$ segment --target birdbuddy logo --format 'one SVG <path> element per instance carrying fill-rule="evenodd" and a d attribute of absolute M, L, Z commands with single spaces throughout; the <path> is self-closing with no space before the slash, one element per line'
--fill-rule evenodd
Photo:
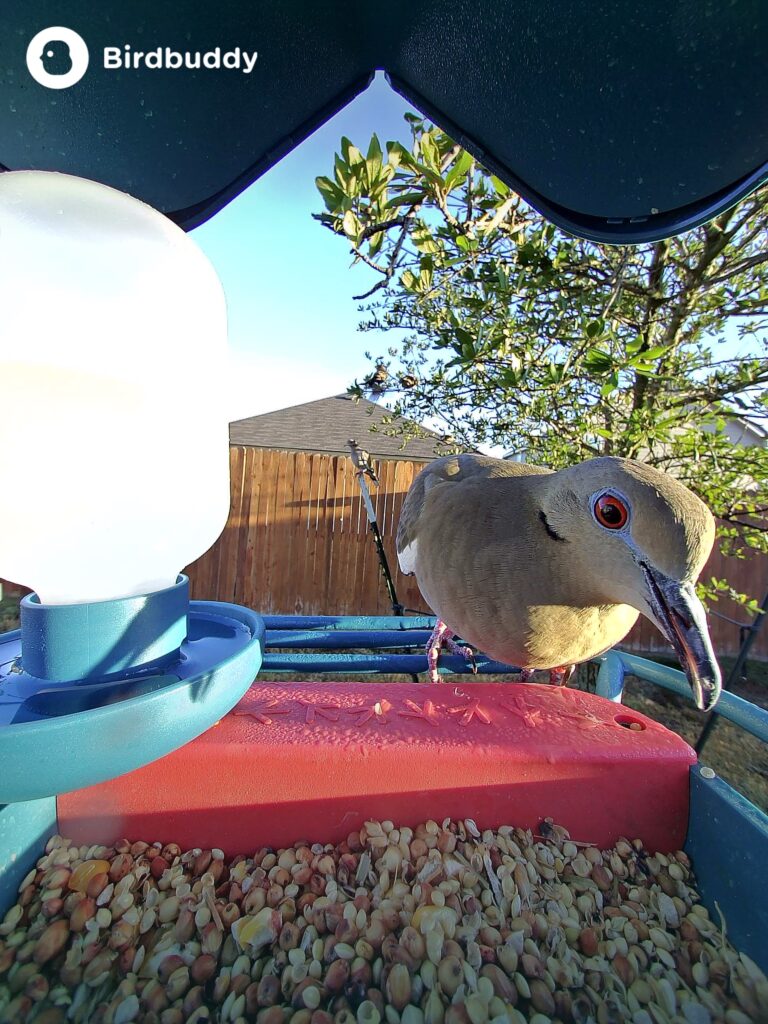
<path fill-rule="evenodd" d="M 133 49 L 129 43 L 118 46 L 103 47 L 103 65 L 104 70 L 174 70 L 178 69 L 199 70 L 237 70 L 249 75 L 253 70 L 258 57 L 258 51 L 248 51 L 238 46 L 228 51 L 219 47 L 203 52 L 178 51 L 166 46 L 145 51 Z M 26 60 L 29 72 L 40 85 L 52 89 L 65 89 L 81 81 L 89 65 L 89 50 L 83 38 L 71 29 L 59 26 L 45 29 L 35 35 L 27 47 Z"/>
<path fill-rule="evenodd" d="M 68 28 L 58 26 L 45 29 L 37 33 L 30 42 L 27 49 L 26 60 L 28 69 L 34 80 L 46 88 L 58 90 L 68 88 L 81 80 L 89 65 L 89 52 L 86 43 L 79 34 Z"/>

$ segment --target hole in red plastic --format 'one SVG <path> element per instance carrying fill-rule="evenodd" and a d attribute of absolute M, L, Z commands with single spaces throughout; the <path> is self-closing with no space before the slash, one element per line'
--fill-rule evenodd
<path fill-rule="evenodd" d="M 636 719 L 626 715 L 617 715 L 614 720 L 621 726 L 630 730 L 631 731 L 643 731 L 646 727 L 644 723 Z"/>

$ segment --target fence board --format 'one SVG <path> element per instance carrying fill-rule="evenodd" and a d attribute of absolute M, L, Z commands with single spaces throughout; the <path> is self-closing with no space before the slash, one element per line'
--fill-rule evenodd
<path fill-rule="evenodd" d="M 354 469 L 349 459 L 338 459 L 342 503 L 341 510 L 340 532 L 337 537 L 339 551 L 334 559 L 337 569 L 335 584 L 341 594 L 347 594 L 355 585 L 355 555 L 358 544 L 357 525 L 353 520 L 354 510 L 354 491 L 357 487 Z"/>
<path fill-rule="evenodd" d="M 292 571 L 287 582 L 289 586 L 289 595 L 285 606 L 294 614 L 303 614 L 303 589 L 307 567 L 310 563 L 308 558 L 310 537 L 309 523 L 310 515 L 310 471 L 309 458 L 306 453 L 297 453 L 295 460 L 294 487 L 290 508 L 291 518 L 293 522 L 291 556 Z"/>
<path fill-rule="evenodd" d="M 247 604 L 251 596 L 251 581 L 254 577 L 255 569 L 260 552 L 260 543 L 259 526 L 261 519 L 262 500 L 263 460 L 264 451 L 260 449 L 253 449 L 252 477 L 248 485 L 250 496 L 249 512 L 247 524 L 247 536 L 241 586 L 243 604 Z"/>
<path fill-rule="evenodd" d="M 248 556 L 248 548 L 250 533 L 251 510 L 254 499 L 254 464 L 256 449 L 248 447 L 245 456 L 242 492 L 242 505 L 241 516 L 238 531 L 238 548 L 241 566 L 245 566 Z M 246 574 L 235 569 L 235 602 L 240 603 L 244 602 Z"/>

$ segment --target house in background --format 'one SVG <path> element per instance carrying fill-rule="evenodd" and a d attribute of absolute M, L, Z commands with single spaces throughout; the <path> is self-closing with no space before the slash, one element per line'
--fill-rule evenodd
<path fill-rule="evenodd" d="M 747 447 L 752 446 L 759 446 L 764 447 L 768 446 L 768 431 L 760 425 L 753 421 L 749 421 L 740 417 L 735 417 L 726 421 L 724 428 L 724 432 L 731 442 L 735 444 L 740 444 Z"/>
<path fill-rule="evenodd" d="M 429 461 L 452 450 L 441 436 L 409 420 L 398 418 L 391 424 L 384 421 L 392 415 L 388 409 L 365 398 L 357 399 L 341 394 L 235 421 L 230 424 L 230 444 L 279 450 L 349 455 L 348 440 L 353 438 L 374 457 L 415 461 Z M 405 428 L 407 436 L 390 436 L 387 432 L 399 427 Z"/>

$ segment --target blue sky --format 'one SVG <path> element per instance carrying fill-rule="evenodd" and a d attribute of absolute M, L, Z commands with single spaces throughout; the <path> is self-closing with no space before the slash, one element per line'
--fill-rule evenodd
<path fill-rule="evenodd" d="M 362 265 L 352 268 L 348 247 L 310 217 L 323 208 L 314 184 L 315 176 L 330 174 L 342 134 L 364 147 L 375 130 L 382 143 L 393 138 L 408 142 L 409 132 L 402 115 L 410 108 L 378 75 L 372 86 L 192 235 L 218 271 L 227 298 L 230 342 L 233 352 L 235 373 L 231 396 L 231 419 L 240 418 L 345 391 L 348 384 L 371 368 L 364 356 L 366 350 L 382 351 L 386 344 L 356 330 L 361 317 L 352 296 L 367 290 L 376 279 L 375 273 Z"/>

